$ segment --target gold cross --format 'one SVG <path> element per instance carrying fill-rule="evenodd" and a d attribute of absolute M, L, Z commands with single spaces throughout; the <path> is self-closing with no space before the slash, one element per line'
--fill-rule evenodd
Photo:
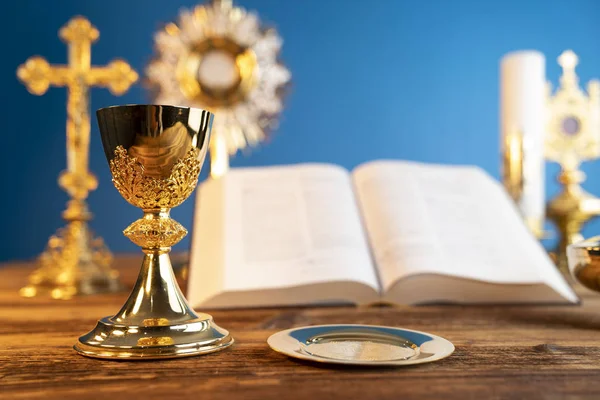
<path fill-rule="evenodd" d="M 62 172 L 59 178 L 59 184 L 71 197 L 63 214 L 68 224 L 51 237 L 45 250 L 39 258 L 40 267 L 30 276 L 28 285 L 20 290 L 21 295 L 29 297 L 48 292 L 54 298 L 67 299 L 76 294 L 86 294 L 120 290 L 118 273 L 110 267 L 112 257 L 101 238 L 94 237 L 86 224 L 91 218 L 86 201 L 89 191 L 97 188 L 97 179 L 88 169 L 90 131 L 89 88 L 93 86 L 107 87 L 115 95 L 124 94 L 139 76 L 125 61 L 116 60 L 104 67 L 91 66 L 91 44 L 99 38 L 99 31 L 84 17 L 74 17 L 59 31 L 59 36 L 68 46 L 68 65 L 50 65 L 43 57 L 33 56 L 17 69 L 17 75 L 31 93 L 37 95 L 43 95 L 50 86 L 66 86 L 68 90 L 66 135 L 67 139 L 67 170 Z"/>
<path fill-rule="evenodd" d="M 94 190 L 97 184 L 95 177 L 88 172 L 88 163 L 90 132 L 89 88 L 93 86 L 107 87 L 115 95 L 123 94 L 138 79 L 138 75 L 124 60 L 115 60 L 103 67 L 91 66 L 91 44 L 99 38 L 99 32 L 86 18 L 78 16 L 71 19 L 59 32 L 60 38 L 69 45 L 68 65 L 50 65 L 43 57 L 33 56 L 18 68 L 17 76 L 26 86 L 29 92 L 36 95 L 43 95 L 50 86 L 66 86 L 68 90 L 67 115 L 67 173 L 61 177 L 61 184 L 74 198 L 86 198 L 88 190 Z"/>

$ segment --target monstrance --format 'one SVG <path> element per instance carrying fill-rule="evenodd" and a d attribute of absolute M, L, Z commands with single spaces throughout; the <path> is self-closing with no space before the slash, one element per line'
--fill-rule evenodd
<path fill-rule="evenodd" d="M 580 185 L 585 179 L 585 175 L 579 168 L 581 162 L 600 158 L 600 82 L 596 80 L 589 81 L 587 95 L 579 86 L 575 68 L 579 59 L 573 51 L 567 50 L 560 55 L 558 62 L 563 70 L 559 88 L 553 96 L 548 84 L 548 113 L 549 117 L 545 142 L 545 157 L 560 164 L 561 171 L 557 179 L 562 186 L 562 191 L 548 203 L 547 215 L 557 226 L 560 233 L 560 241 L 557 253 L 559 267 L 564 270 L 566 266 L 566 246 L 582 239 L 580 231 L 584 223 L 596 216 L 600 215 L 600 200 L 583 190 Z"/>
<path fill-rule="evenodd" d="M 39 258 L 40 267 L 29 277 L 29 284 L 20 291 L 22 296 L 31 297 L 47 291 L 52 298 L 67 299 L 76 294 L 88 294 L 119 290 L 118 273 L 110 267 L 112 257 L 101 238 L 93 236 L 87 224 L 92 217 L 86 201 L 89 192 L 97 188 L 97 179 L 88 169 L 90 132 L 89 89 L 94 86 L 107 87 L 114 95 L 122 95 L 138 78 L 137 74 L 124 60 L 115 60 L 106 66 L 91 66 L 91 44 L 99 38 L 99 32 L 86 18 L 78 16 L 71 19 L 59 32 L 60 38 L 69 45 L 69 65 L 50 65 L 43 57 L 33 56 L 18 68 L 17 75 L 32 94 L 43 95 L 50 86 L 65 86 L 68 90 L 66 137 L 67 137 L 67 169 L 59 175 L 59 184 L 71 197 L 63 216 L 68 224 L 50 238 L 46 249 Z"/>
<path fill-rule="evenodd" d="M 229 157 L 248 146 L 253 146 L 265 139 L 276 124 L 283 105 L 283 89 L 290 80 L 291 74 L 279 60 L 282 40 L 275 29 L 263 27 L 257 15 L 242 8 L 232 6 L 231 0 L 215 0 L 208 4 L 196 6 L 193 10 L 181 11 L 178 23 L 169 23 L 155 35 L 156 56 L 146 69 L 155 103 L 181 105 L 210 109 L 215 115 L 210 151 L 210 171 L 213 178 L 221 176 L 229 169 Z"/>

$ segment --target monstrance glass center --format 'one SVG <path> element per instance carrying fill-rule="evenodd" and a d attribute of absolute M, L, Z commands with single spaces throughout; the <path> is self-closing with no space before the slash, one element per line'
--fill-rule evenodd
<path fill-rule="evenodd" d="M 240 79 L 239 71 L 236 65 L 235 59 L 230 53 L 216 49 L 207 52 L 202 58 L 198 70 L 198 79 L 201 84 L 214 90 L 224 91 L 232 88 L 237 85 Z"/>

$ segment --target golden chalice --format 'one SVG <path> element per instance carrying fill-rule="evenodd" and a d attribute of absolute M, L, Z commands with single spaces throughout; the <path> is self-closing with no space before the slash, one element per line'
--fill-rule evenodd
<path fill-rule="evenodd" d="M 104 150 L 109 163 L 115 187 L 128 202 L 144 211 L 144 216 L 125 229 L 124 234 L 142 249 L 145 254 L 138 279 L 126 303 L 116 315 L 103 318 L 92 331 L 81 337 L 73 348 L 82 355 L 99 358 L 116 359 L 145 359 L 182 357 L 217 351 L 232 344 L 233 340 L 227 331 L 217 326 L 209 314 L 195 313 L 187 303 L 176 282 L 169 257 L 170 248 L 187 234 L 187 230 L 169 216 L 170 209 L 184 202 L 195 189 L 208 146 L 213 116 L 208 111 L 194 108 L 154 105 L 128 105 L 111 107 L 98 110 L 97 115 Z"/>

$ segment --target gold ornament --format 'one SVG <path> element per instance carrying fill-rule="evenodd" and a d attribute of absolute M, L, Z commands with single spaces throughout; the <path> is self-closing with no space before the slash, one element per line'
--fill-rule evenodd
<path fill-rule="evenodd" d="M 30 276 L 29 285 L 20 290 L 21 296 L 30 297 L 46 291 L 54 298 L 67 299 L 76 294 L 89 294 L 120 289 L 117 272 L 110 268 L 112 256 L 100 238 L 94 238 L 86 224 L 92 217 L 85 202 L 89 192 L 97 188 L 97 179 L 88 169 L 90 130 L 89 101 L 89 88 L 95 86 L 107 87 L 114 95 L 124 94 L 139 76 L 125 61 L 116 60 L 104 67 L 91 66 L 91 44 L 99 38 L 99 31 L 84 17 L 74 17 L 60 30 L 59 36 L 69 47 L 69 65 L 50 65 L 44 58 L 33 56 L 18 68 L 17 75 L 32 94 L 43 95 L 50 86 L 65 86 L 68 90 L 67 115 L 67 170 L 60 173 L 59 184 L 71 197 L 63 216 L 68 225 L 50 238 L 46 249 L 39 259 L 40 267 Z"/>
<path fill-rule="evenodd" d="M 545 146 L 545 157 L 560 164 L 561 171 L 557 179 L 562 186 L 562 191 L 548 203 L 547 215 L 556 225 L 560 233 L 560 240 L 557 252 L 557 261 L 560 268 L 567 273 L 566 246 L 584 239 L 580 232 L 583 225 L 592 218 L 600 215 L 600 200 L 583 190 L 580 185 L 585 179 L 585 175 L 579 168 L 581 162 L 600 158 L 600 81 L 594 80 L 589 82 L 587 95 L 579 86 L 575 68 L 579 59 L 573 51 L 567 50 L 560 55 L 558 62 L 563 70 L 559 88 L 553 96 L 548 84 L 548 108 L 549 116 Z"/>
<path fill-rule="evenodd" d="M 110 169 L 113 176 L 113 182 L 118 191 L 130 204 L 143 209 L 172 208 L 179 205 L 190 196 L 196 186 L 201 166 L 197 149 L 190 149 L 186 155 L 175 163 L 168 178 L 160 179 L 149 175 L 145 167 L 140 163 L 136 157 L 130 157 L 124 147 L 120 146 L 115 149 L 115 156 L 110 162 Z"/>
<path fill-rule="evenodd" d="M 211 177 L 222 176 L 229 169 L 229 156 L 249 146 L 253 146 L 264 140 L 271 129 L 275 127 L 279 114 L 282 110 L 282 87 L 290 81 L 291 75 L 278 59 L 282 41 L 275 29 L 263 29 L 256 14 L 247 12 L 242 8 L 232 6 L 231 1 L 216 0 L 206 5 L 200 5 L 189 11 L 182 11 L 178 23 L 169 23 L 155 37 L 156 57 L 149 65 L 146 71 L 154 92 L 154 100 L 158 103 L 207 108 L 216 114 L 210 151 L 211 157 Z"/>
<path fill-rule="evenodd" d="M 127 152 L 122 146 L 118 146 L 115 151 L 115 156 L 110 162 L 110 168 L 113 178 L 113 183 L 121 195 L 131 204 L 144 210 L 172 208 L 177 206 L 190 196 L 197 184 L 201 166 L 198 156 L 198 149 L 190 149 L 187 155 L 175 163 L 168 178 L 160 179 L 146 175 L 144 166 L 134 157 L 130 157 Z M 158 218 L 147 217 L 138 220 L 125 229 L 124 234 L 133 242 L 141 247 L 156 247 L 160 245 L 170 247 L 174 245 L 187 235 L 187 230 L 171 218 Z"/>

